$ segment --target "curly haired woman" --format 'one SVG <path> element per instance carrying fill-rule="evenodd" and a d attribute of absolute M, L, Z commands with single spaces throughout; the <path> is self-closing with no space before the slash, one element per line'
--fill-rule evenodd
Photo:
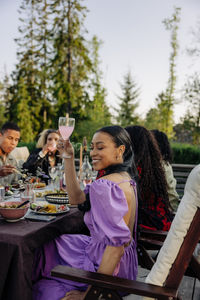
<path fill-rule="evenodd" d="M 163 132 L 156 129 L 152 130 L 151 130 L 158 144 L 162 157 L 162 161 L 164 169 L 167 182 L 167 188 L 169 199 L 170 204 L 174 211 L 176 211 L 178 207 L 180 201 L 178 193 L 176 191 L 176 180 L 174 177 L 172 167 L 171 165 L 172 161 L 172 151 L 167 135 Z"/>
<path fill-rule="evenodd" d="M 152 133 L 144 127 L 140 126 L 129 126 L 125 128 L 129 134 L 131 138 L 133 150 L 135 155 L 135 162 L 138 170 L 139 176 L 138 184 L 139 186 L 139 211 L 140 221 L 139 223 L 141 227 L 150 229 L 155 230 L 161 230 L 168 231 L 170 227 L 173 218 L 169 201 L 167 190 L 167 184 L 164 171 L 162 164 L 162 159 L 160 151 L 157 143 Z"/>

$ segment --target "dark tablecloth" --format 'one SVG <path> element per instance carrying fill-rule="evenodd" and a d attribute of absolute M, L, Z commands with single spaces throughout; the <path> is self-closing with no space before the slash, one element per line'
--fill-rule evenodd
<path fill-rule="evenodd" d="M 9 223 L 2 219 L 0 219 L 0 300 L 32 300 L 32 287 L 31 276 L 35 250 L 48 241 L 64 233 L 85 233 L 86 228 L 83 222 L 83 214 L 76 208 L 71 208 L 70 211 L 65 214 L 59 216 L 54 220 L 50 222 L 42 222 L 26 220 L 25 219 L 15 223 Z"/>

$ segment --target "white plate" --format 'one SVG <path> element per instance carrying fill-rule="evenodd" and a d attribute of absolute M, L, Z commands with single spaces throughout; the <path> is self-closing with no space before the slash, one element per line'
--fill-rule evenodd
<path fill-rule="evenodd" d="M 12 195 L 6 196 L 4 196 L 4 200 L 7 200 L 13 197 L 14 195 L 13 193 Z"/>
<path fill-rule="evenodd" d="M 36 211 L 30 208 L 30 210 L 36 214 L 43 215 L 58 215 L 63 214 L 69 211 L 70 210 L 68 206 L 66 206 L 66 209 L 62 211 L 59 211 L 54 213 L 42 212 Z"/>
<path fill-rule="evenodd" d="M 46 201 L 44 197 L 36 197 L 35 202 L 37 203 L 39 201 L 45 202 L 43 201 L 47 202 Z"/>

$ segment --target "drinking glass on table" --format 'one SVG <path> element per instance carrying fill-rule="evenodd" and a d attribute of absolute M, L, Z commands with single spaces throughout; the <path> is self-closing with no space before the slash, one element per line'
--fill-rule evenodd
<path fill-rule="evenodd" d="M 25 185 L 25 189 L 22 193 L 21 191 L 20 197 L 22 201 L 30 200 L 29 201 L 31 202 L 29 203 L 34 202 L 34 193 L 33 188 L 34 188 L 33 184 L 26 183 Z"/>
<path fill-rule="evenodd" d="M 53 187 L 54 189 L 55 181 L 55 180 L 58 174 L 58 168 L 55 166 L 52 167 L 51 165 L 48 169 L 49 173 L 50 178 L 51 176 L 52 182 Z"/>

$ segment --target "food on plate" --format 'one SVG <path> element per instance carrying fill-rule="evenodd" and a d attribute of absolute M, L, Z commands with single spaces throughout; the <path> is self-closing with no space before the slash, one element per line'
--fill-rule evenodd
<path fill-rule="evenodd" d="M 18 183 L 14 184 L 12 184 L 11 188 L 18 189 L 20 188 L 20 184 Z"/>
<path fill-rule="evenodd" d="M 46 203 L 41 203 L 37 202 L 39 203 L 31 203 L 31 205 L 30 206 L 33 211 L 43 213 L 58 213 L 66 210 L 66 205 L 57 205 Z"/>
<path fill-rule="evenodd" d="M 48 194 L 50 194 L 54 192 L 51 190 L 45 190 L 47 191 L 40 192 L 36 192 L 35 195 L 37 198 L 41 198 Z"/>
<path fill-rule="evenodd" d="M 60 199 L 65 198 L 68 196 L 66 194 L 62 193 L 58 194 L 51 194 L 53 195 L 49 194 L 49 195 L 51 199 L 57 199 L 62 198 Z M 47 195 L 48 195 L 48 194 L 47 193 Z"/>
<path fill-rule="evenodd" d="M 32 177 L 29 179 L 29 183 L 36 183 L 40 182 L 40 179 L 36 177 Z"/>
<path fill-rule="evenodd" d="M 13 194 L 14 193 L 10 190 L 6 190 L 5 192 L 5 196 L 12 196 Z"/>
<path fill-rule="evenodd" d="M 40 188 L 45 188 L 46 186 L 46 184 L 42 182 L 39 182 L 34 184 L 34 188 L 37 188 L 35 189 Z"/>
<path fill-rule="evenodd" d="M 5 186 L 5 196 L 12 196 L 16 190 L 18 191 L 23 190 L 25 189 L 23 184 L 16 183 L 11 185 Z"/>

